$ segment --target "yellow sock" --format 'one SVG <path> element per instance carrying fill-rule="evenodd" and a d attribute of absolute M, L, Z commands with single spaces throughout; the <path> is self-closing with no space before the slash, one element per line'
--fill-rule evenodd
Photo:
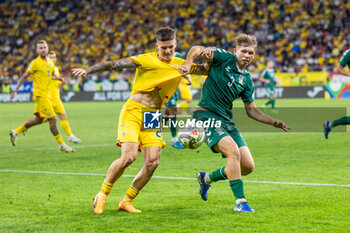
<path fill-rule="evenodd" d="M 61 126 L 65 132 L 68 136 L 72 134 L 72 133 L 68 120 L 61 120 L 60 122 Z"/>
<path fill-rule="evenodd" d="M 26 128 L 22 125 L 19 126 L 19 127 L 15 129 L 16 133 L 19 134 L 26 130 Z"/>
<path fill-rule="evenodd" d="M 184 101 L 180 103 L 179 106 L 181 108 L 186 109 L 188 107 L 188 103 L 185 101 Z"/>
<path fill-rule="evenodd" d="M 125 195 L 123 198 L 124 199 L 130 201 L 131 201 L 138 195 L 139 191 L 140 190 L 138 190 L 132 186 L 130 186 Z"/>
<path fill-rule="evenodd" d="M 64 142 L 62 137 L 59 133 L 58 135 L 54 136 L 56 140 L 58 143 L 59 144 L 65 143 Z"/>
<path fill-rule="evenodd" d="M 113 187 L 113 184 L 108 182 L 105 180 L 104 181 L 102 185 L 100 193 L 106 196 L 108 196 L 108 195 L 111 191 Z"/>

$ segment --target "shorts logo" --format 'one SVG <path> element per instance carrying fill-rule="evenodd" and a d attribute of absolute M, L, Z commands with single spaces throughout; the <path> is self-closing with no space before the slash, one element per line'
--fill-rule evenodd
<path fill-rule="evenodd" d="M 163 132 L 161 131 L 157 131 L 156 134 L 157 137 L 162 138 L 163 138 Z"/>
<path fill-rule="evenodd" d="M 126 131 L 124 131 L 121 133 L 123 138 L 126 136 Z"/>
<path fill-rule="evenodd" d="M 143 113 L 143 128 L 146 129 L 160 129 L 161 127 L 161 114 L 158 109 L 156 112 L 152 112 L 146 111 Z"/>

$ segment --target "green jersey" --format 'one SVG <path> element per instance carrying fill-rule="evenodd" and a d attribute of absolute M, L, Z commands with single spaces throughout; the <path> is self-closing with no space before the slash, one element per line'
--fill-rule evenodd
<path fill-rule="evenodd" d="M 240 70 L 236 65 L 237 59 L 235 55 L 225 50 L 218 48 L 216 48 L 214 52 L 213 61 L 209 74 L 203 86 L 201 97 L 198 105 L 202 107 L 206 108 L 228 120 L 232 120 L 232 102 L 239 97 L 245 102 L 254 102 L 253 94 L 254 90 L 251 75 L 245 70 Z"/>
<path fill-rule="evenodd" d="M 339 64 L 343 67 L 349 66 L 348 67 L 350 70 L 350 49 L 346 50 L 348 51 L 345 51 L 340 61 L 339 60 Z"/>
<path fill-rule="evenodd" d="M 265 87 L 269 89 L 274 90 L 274 81 L 275 73 L 274 69 L 265 69 L 262 74 L 262 76 L 265 80 L 266 79 L 270 81 L 270 83 L 266 83 L 265 86 Z"/>

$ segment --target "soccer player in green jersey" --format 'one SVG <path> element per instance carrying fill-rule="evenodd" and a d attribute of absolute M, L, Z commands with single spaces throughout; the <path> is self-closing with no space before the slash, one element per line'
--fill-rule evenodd
<path fill-rule="evenodd" d="M 200 46 L 193 46 L 187 56 L 186 63 L 182 66 L 178 68 L 183 75 L 187 74 L 193 61 L 196 57 L 201 56 L 207 60 L 208 64 L 211 64 L 209 76 L 205 82 L 202 91 L 201 98 L 197 106 L 194 110 L 194 118 L 198 121 L 205 121 L 209 119 L 221 122 L 221 127 L 208 127 L 206 144 L 211 148 L 214 153 L 222 153 L 223 157 L 227 158 L 226 166 L 209 173 L 205 172 L 198 173 L 197 177 L 200 184 L 200 192 L 202 199 L 206 201 L 208 197 L 208 190 L 211 182 L 228 179 L 236 201 L 235 211 L 242 212 L 255 212 L 248 204 L 245 198 L 241 176 L 251 173 L 254 169 L 254 164 L 252 156 L 248 147 L 240 133 L 232 120 L 232 102 L 239 97 L 243 100 L 247 115 L 252 118 L 263 123 L 269 124 L 286 131 L 291 130 L 283 121 L 271 118 L 258 110 L 254 102 L 253 93 L 254 90 L 251 75 L 247 72 L 246 68 L 253 60 L 257 45 L 255 37 L 244 34 L 240 34 L 235 38 L 236 46 L 233 53 L 219 48 L 207 48 Z"/>
<path fill-rule="evenodd" d="M 274 110 L 276 98 L 276 94 L 274 85 L 275 77 L 274 63 L 272 60 L 268 60 L 266 69 L 264 70 L 259 78 L 259 80 L 265 83 L 265 87 L 269 98 L 268 102 L 267 102 L 262 106 L 264 110 L 270 103 L 271 105 L 272 113 Z"/>
<path fill-rule="evenodd" d="M 350 49 L 349 49 L 345 51 L 336 69 L 337 72 L 343 75 L 348 76 L 350 77 Z M 346 116 L 342 117 L 333 121 L 325 121 L 324 124 L 324 134 L 326 139 L 328 139 L 328 135 L 332 129 L 332 128 L 337 126 L 340 125 L 346 125 L 350 124 L 350 116 Z M 346 67 L 347 65 L 349 69 L 347 72 Z"/>

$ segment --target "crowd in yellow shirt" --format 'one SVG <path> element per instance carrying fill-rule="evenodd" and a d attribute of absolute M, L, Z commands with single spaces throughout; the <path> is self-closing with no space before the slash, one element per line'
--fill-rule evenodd
<path fill-rule="evenodd" d="M 1 43 L 0 48 L 0 57 L 2 65 L 0 69 L 0 79 L 15 79 L 35 56 L 34 43 L 38 38 L 47 40 L 51 50 L 55 51 L 60 59 L 60 69 L 64 76 L 69 73 L 70 69 L 78 64 L 90 65 L 102 60 L 108 60 L 135 55 L 154 50 L 154 30 L 162 26 L 168 25 L 177 29 L 178 49 L 184 53 L 194 44 L 222 47 L 228 49 L 233 48 L 234 38 L 238 33 L 243 32 L 253 34 L 257 37 L 259 44 L 257 52 L 256 63 L 251 65 L 250 71 L 262 68 L 258 64 L 263 64 L 266 57 L 273 59 L 277 64 L 276 69 L 281 72 L 310 71 L 324 71 L 334 67 L 343 51 L 350 47 L 350 1 L 288 1 L 282 0 L 270 1 L 266 0 L 258 1 L 245 0 L 187 1 L 183 0 L 163 1 L 132 0 L 128 1 L 107 1 L 99 0 L 93 1 L 81 0 L 77 1 L 37 0 L 27 2 L 7 1 L 0 3 L 3 18 L 0 22 Z"/>

